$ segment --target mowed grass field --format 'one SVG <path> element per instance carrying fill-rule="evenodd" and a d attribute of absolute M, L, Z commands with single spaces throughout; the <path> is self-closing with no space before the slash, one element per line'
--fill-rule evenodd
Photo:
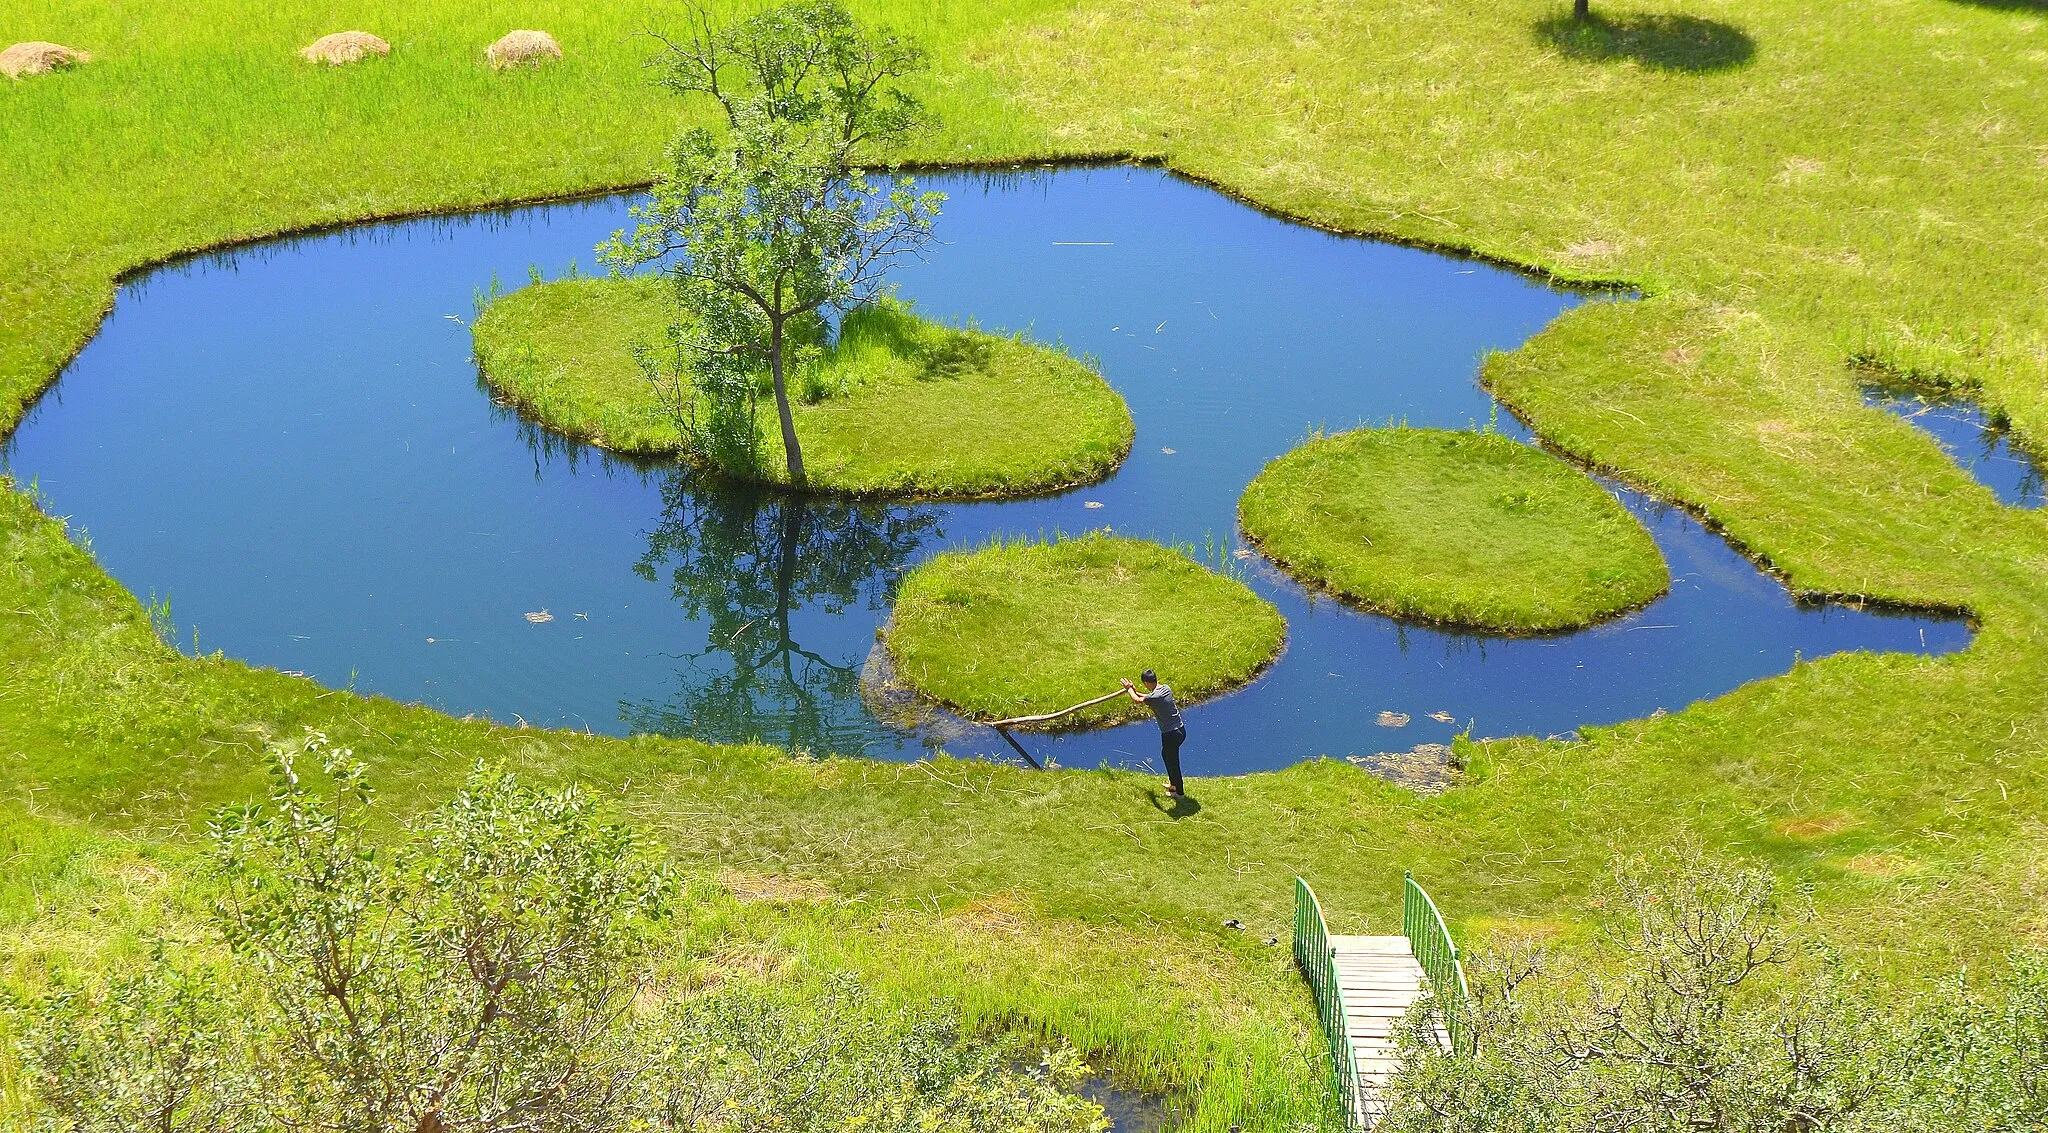
<path fill-rule="evenodd" d="M 1819 659 L 1693 708 L 1560 741 L 1474 744 L 1461 785 L 1423 799 L 1331 762 L 1202 785 L 1203 811 L 1176 822 L 1148 805 L 1142 775 L 792 759 L 776 751 L 496 729 L 165 648 L 139 605 L 16 486 L 0 498 L 0 931 L 8 971 L 28 981 L 49 958 L 131 954 L 148 930 L 190 934 L 200 902 L 192 837 L 208 808 L 259 791 L 262 737 L 318 725 L 373 763 L 394 817 L 449 792 L 479 756 L 594 785 L 663 834 L 691 869 L 807 879 L 811 899 L 746 903 L 756 946 L 794 963 L 855 966 L 914 993 L 955 995 L 981 1021 L 1058 1029 L 1134 1081 L 1196 1096 L 1190 1129 L 1283 1128 L 1322 1104 L 1309 1002 L 1283 955 L 1292 873 L 1314 881 L 1340 931 L 1394 929 L 1402 868 L 1425 881 L 1468 943 L 1529 931 L 1573 946 L 1603 914 L 1587 898 L 1612 855 L 1698 841 L 1813 887 L 1821 925 L 1859 965 L 1909 995 L 1928 976 L 2047 936 L 2048 524 L 1999 506 L 1925 438 L 1858 399 L 1859 359 L 1971 389 L 2041 451 L 2048 418 L 2048 13 L 2027 4 L 1881 0 L 1819 8 L 1791 1 L 1600 4 L 1608 29 L 1556 43 L 1557 2 L 1145 0 L 921 4 L 891 1 L 859 9 L 925 38 L 938 64 L 926 90 L 948 124 L 906 158 L 970 162 L 1116 153 L 1158 158 L 1267 206 L 1326 226 L 1472 250 L 1567 277 L 1628 283 L 1648 299 L 1580 307 L 1482 375 L 1551 442 L 1704 513 L 1799 589 L 1969 609 L 1982 627 L 1971 650 L 1945 659 L 1858 655 Z M 645 84 L 643 29 L 662 8 L 589 4 L 119 5 L 0 0 L 0 39 L 55 39 L 96 53 L 89 68 L 0 90 L 0 432 L 90 334 L 122 273 L 186 249 L 348 219 L 587 191 L 642 180 L 679 110 Z M 513 26 L 552 31 L 569 57 L 549 70 L 492 75 L 481 49 Z M 293 49 L 347 26 L 391 40 L 391 58 L 330 73 L 300 63 Z"/>

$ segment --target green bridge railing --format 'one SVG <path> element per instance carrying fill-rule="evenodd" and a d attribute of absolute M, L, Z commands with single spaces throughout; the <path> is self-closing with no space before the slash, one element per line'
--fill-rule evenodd
<path fill-rule="evenodd" d="M 1334 958 L 1328 939 L 1327 926 L 1315 894 L 1305 879 L 1296 877 L 1294 951 L 1296 962 L 1312 990 L 1333 1072 L 1336 1090 L 1346 1113 L 1347 1126 L 1356 1125 L 1357 1118 L 1353 1111 L 1357 1100 L 1356 1059 L 1346 1027 Z"/>
<path fill-rule="evenodd" d="M 1427 977 L 1430 989 L 1444 1019 L 1451 1050 L 1461 1054 L 1471 1053 L 1473 1037 L 1466 1022 L 1468 990 L 1458 950 L 1436 905 L 1409 872 L 1404 872 L 1403 928 L 1415 957 Z"/>

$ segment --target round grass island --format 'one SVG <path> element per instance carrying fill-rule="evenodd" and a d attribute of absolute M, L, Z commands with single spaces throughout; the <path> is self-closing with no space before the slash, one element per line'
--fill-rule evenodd
<path fill-rule="evenodd" d="M 957 499 L 1035 494 L 1094 482 L 1109 475 L 1129 452 L 1135 429 L 1123 399 L 1088 365 L 1062 352 L 1021 338 L 950 327 L 918 317 L 904 304 L 886 301 L 849 313 L 819 362 L 788 382 L 810 490 Z M 636 350 L 661 345 L 677 315 L 666 283 L 657 277 L 568 280 L 536 284 L 497 298 L 481 312 L 473 327 L 477 361 L 494 392 L 549 429 L 620 453 L 649 456 L 683 454 L 682 431 L 636 360 Z M 761 460 L 751 478 L 774 483 L 787 478 L 772 394 L 761 396 Z"/>
<path fill-rule="evenodd" d="M 1508 633 L 1550 632 L 1582 627 L 1645 604 L 1669 587 L 1668 569 L 1653 539 L 1640 523 L 1596 482 L 1562 459 L 1499 434 L 1393 428 L 1363 429 L 1313 440 L 1269 463 L 1240 499 L 1239 519 L 1247 538 L 1296 577 L 1361 605 L 1398 617 Z"/>
<path fill-rule="evenodd" d="M 905 575 L 884 641 L 899 681 L 970 719 L 989 721 L 1053 712 L 1118 689 L 1119 680 L 1153 667 L 1184 706 L 1246 684 L 1277 657 L 1285 641 L 1285 621 L 1275 608 L 1236 579 L 1213 572 L 1182 551 L 1150 542 L 1098 532 L 1049 542 L 1009 542 L 939 555 Z M 1148 714 L 1144 707 L 1122 697 L 1031 728 L 1097 727 Z"/>

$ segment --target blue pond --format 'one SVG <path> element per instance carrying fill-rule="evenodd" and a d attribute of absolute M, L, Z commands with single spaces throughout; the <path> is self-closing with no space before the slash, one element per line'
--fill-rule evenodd
<path fill-rule="evenodd" d="M 453 712 L 600 732 L 655 731 L 907 759 L 942 741 L 953 753 L 1008 757 L 992 731 L 898 727 L 877 717 L 861 694 L 862 674 L 900 572 L 933 553 L 996 536 L 1093 529 L 1210 546 L 1283 610 L 1291 631 L 1285 657 L 1252 687 L 1190 710 L 1189 770 L 1218 775 L 1447 741 L 1454 734 L 1552 734 L 1681 707 L 1808 658 L 1846 649 L 1942 652 L 1968 643 L 1963 622 L 1794 603 L 1785 589 L 1681 511 L 1615 488 L 1654 533 L 1675 575 L 1670 595 L 1635 614 L 1571 636 L 1505 640 L 1408 626 L 1306 594 L 1236 542 L 1235 501 L 1261 466 L 1317 428 L 1386 422 L 1523 431 L 1474 381 L 1484 351 L 1514 347 L 1583 296 L 1475 262 L 1293 226 L 1159 171 L 1118 167 L 929 178 L 951 196 L 929 256 L 900 269 L 901 290 L 930 315 L 1028 331 L 1097 357 L 1139 425 L 1133 457 L 1111 482 L 1048 499 L 955 505 L 857 505 L 711 488 L 672 468 L 636 465 L 544 434 L 493 403 L 476 378 L 467 327 L 477 290 L 592 265 L 592 245 L 627 222 L 625 197 L 360 228 L 270 243 L 161 268 L 125 286 L 105 326 L 5 446 L 5 465 L 88 537 L 102 564 L 139 596 L 167 599 L 182 644 Z M 1157 732 L 1136 726 L 1026 740 L 1038 756 L 1074 766 L 1145 764 Z M 1382 710 L 1410 717 L 1403 728 L 1377 725 Z"/>
<path fill-rule="evenodd" d="M 1890 411 L 1930 434 L 1952 458 L 2007 505 L 2031 509 L 2048 504 L 2048 485 L 2039 466 L 2024 452 L 2016 448 L 2007 429 L 1992 420 L 1982 409 L 1968 401 L 1935 393 L 1921 394 L 1872 387 L 1865 392 L 1866 402 Z"/>

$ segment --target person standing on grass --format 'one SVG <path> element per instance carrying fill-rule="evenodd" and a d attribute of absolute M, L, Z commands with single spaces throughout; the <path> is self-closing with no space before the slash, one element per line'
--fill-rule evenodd
<path fill-rule="evenodd" d="M 1134 702 L 1144 705 L 1152 711 L 1161 729 L 1163 762 L 1167 771 L 1169 797 L 1176 799 L 1185 798 L 1179 756 L 1180 749 L 1186 738 L 1186 729 L 1177 707 L 1170 687 L 1160 684 L 1154 671 L 1148 668 L 1142 672 L 1140 679 L 1144 687 L 1142 694 L 1130 679 L 1124 678 L 1121 685 Z"/>

